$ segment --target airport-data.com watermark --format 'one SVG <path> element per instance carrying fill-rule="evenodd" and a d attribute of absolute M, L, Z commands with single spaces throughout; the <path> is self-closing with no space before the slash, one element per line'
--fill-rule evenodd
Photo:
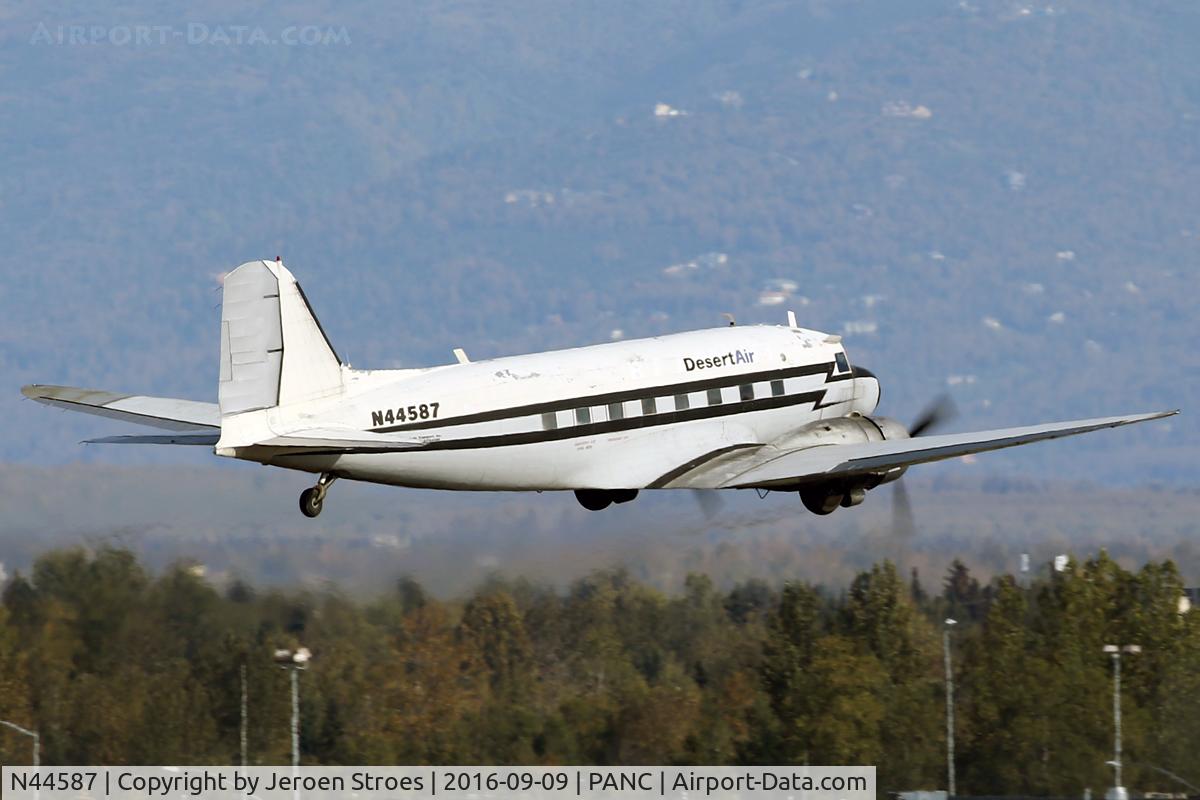
<path fill-rule="evenodd" d="M 349 32 L 344 26 L 290 25 L 273 29 L 255 25 L 215 24 L 196 22 L 174 25 L 131 24 L 127 25 L 50 25 L 40 21 L 34 28 L 29 40 L 30 45 L 80 46 L 152 47 L 179 44 L 202 46 L 331 46 L 352 44 Z"/>

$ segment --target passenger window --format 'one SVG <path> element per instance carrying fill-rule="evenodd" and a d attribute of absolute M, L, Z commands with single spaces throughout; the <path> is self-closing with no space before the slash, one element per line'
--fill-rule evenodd
<path fill-rule="evenodd" d="M 842 351 L 835 354 L 835 360 L 838 372 L 847 372 L 850 368 L 845 355 Z"/>
<path fill-rule="evenodd" d="M 623 410 L 623 402 L 615 402 L 608 404 L 608 416 L 610 421 L 623 419 L 624 415 Z"/>
<path fill-rule="evenodd" d="M 783 380 L 773 380 L 770 385 L 771 387 L 771 393 L 773 397 L 779 397 L 784 395 L 785 391 Z"/>
<path fill-rule="evenodd" d="M 679 394 L 675 396 L 675 407 L 676 411 L 688 410 L 689 406 L 689 396 L 686 394 Z"/>
<path fill-rule="evenodd" d="M 583 425 L 591 423 L 591 410 L 587 407 L 582 408 L 577 408 L 575 411 L 575 416 L 576 424 Z"/>
<path fill-rule="evenodd" d="M 649 398 L 643 398 L 641 402 L 642 415 L 652 415 L 657 413 L 656 398 L 651 397 Z"/>
<path fill-rule="evenodd" d="M 542 426 L 544 430 L 549 431 L 557 429 L 558 425 L 556 412 L 551 411 L 542 414 Z"/>
<path fill-rule="evenodd" d="M 721 388 L 712 388 L 707 391 L 707 397 L 708 405 L 712 406 L 722 404 L 722 392 Z"/>
<path fill-rule="evenodd" d="M 755 396 L 754 388 L 752 384 L 744 384 L 739 387 L 740 399 L 744 402 L 753 400 Z"/>

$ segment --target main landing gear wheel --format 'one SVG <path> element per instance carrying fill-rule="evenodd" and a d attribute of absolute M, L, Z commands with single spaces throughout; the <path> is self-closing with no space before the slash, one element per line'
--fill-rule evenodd
<path fill-rule="evenodd" d="M 844 493 L 835 493 L 820 489 L 802 490 L 799 495 L 803 504 L 810 512 L 819 515 L 828 515 L 838 508 L 843 502 Z"/>
<path fill-rule="evenodd" d="M 590 511 L 599 511 L 608 507 L 612 503 L 612 499 L 608 492 L 600 490 L 576 490 L 575 493 L 577 500 L 584 508 Z"/>
<path fill-rule="evenodd" d="M 302 512 L 306 517 L 315 518 L 321 513 L 323 506 L 323 501 L 330 485 L 335 481 L 337 477 L 323 472 L 316 485 L 305 490 L 300 494 L 299 505 Z"/>
<path fill-rule="evenodd" d="M 606 490 L 584 489 L 575 491 L 575 495 L 579 503 L 586 509 L 592 511 L 600 511 L 612 504 L 621 504 L 630 502 L 638 497 L 638 490 L 634 489 Z"/>

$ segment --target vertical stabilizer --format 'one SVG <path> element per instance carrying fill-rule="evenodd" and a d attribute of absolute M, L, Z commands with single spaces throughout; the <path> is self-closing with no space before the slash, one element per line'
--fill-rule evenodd
<path fill-rule="evenodd" d="M 253 261 L 239 266 L 225 277 L 223 295 L 219 403 L 222 416 L 319 399 L 340 393 L 342 385 L 341 365 L 294 276 L 279 262 Z"/>

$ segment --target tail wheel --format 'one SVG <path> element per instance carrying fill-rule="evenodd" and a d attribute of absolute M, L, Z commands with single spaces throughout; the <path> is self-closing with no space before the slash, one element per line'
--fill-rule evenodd
<path fill-rule="evenodd" d="M 800 498 L 807 510 L 818 515 L 828 515 L 838 508 L 843 502 L 844 494 L 840 492 L 831 492 L 823 487 L 800 491 Z"/>

